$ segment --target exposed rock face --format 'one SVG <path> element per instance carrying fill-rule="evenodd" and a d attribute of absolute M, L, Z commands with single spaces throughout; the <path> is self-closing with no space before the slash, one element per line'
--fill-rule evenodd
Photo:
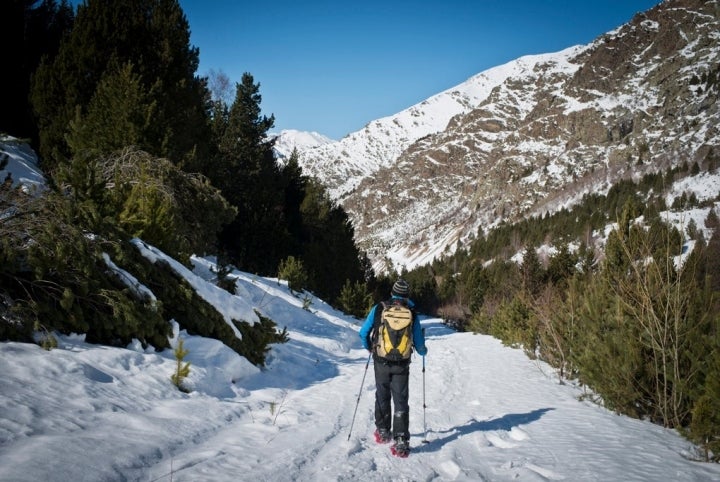
<path fill-rule="evenodd" d="M 301 153 L 301 159 L 306 172 L 321 179 L 351 216 L 359 245 L 367 251 L 378 271 L 403 259 L 409 267 L 426 262 L 503 220 L 551 212 L 580 198 L 584 193 L 602 191 L 623 176 L 639 175 L 688 162 L 703 162 L 720 151 L 718 103 L 720 60 L 720 6 L 718 0 L 667 0 L 586 46 L 573 47 L 558 53 L 523 58 L 474 77 L 466 83 L 392 117 L 379 120 L 340 141 Z M 454 111 L 440 128 L 437 112 Z M 453 108 L 436 106 L 445 102 Z"/>

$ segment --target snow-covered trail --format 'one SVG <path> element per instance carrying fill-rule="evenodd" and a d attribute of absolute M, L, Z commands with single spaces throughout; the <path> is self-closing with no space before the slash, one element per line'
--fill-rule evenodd
<path fill-rule="evenodd" d="M 61 337 L 58 348 L 48 352 L 29 344 L 0 342 L 0 481 L 274 481 L 452 481 L 456 480 L 523 481 L 697 481 L 720 480 L 720 465 L 694 463 L 683 457 L 691 445 L 674 432 L 652 424 L 619 416 L 591 403 L 577 400 L 582 391 L 571 385 L 560 385 L 548 365 L 528 359 L 521 350 L 506 347 L 491 337 L 451 331 L 436 319 L 423 320 L 429 349 L 424 380 L 426 410 L 423 406 L 422 358 L 415 357 L 411 366 L 410 399 L 411 456 L 403 460 L 391 456 L 388 445 L 376 445 L 373 439 L 374 374 L 358 338 L 359 323 L 314 298 L 309 309 L 303 309 L 304 301 L 278 282 L 237 273 L 239 295 L 289 331 L 290 342 L 272 348 L 266 368 L 259 371 L 219 342 L 183 334 L 190 353 L 192 394 L 182 394 L 168 382 L 175 363 L 171 350 L 159 354 L 136 347 L 125 349 L 85 344 L 80 337 Z M 359 394 L 359 403 L 352 433 L 350 427 Z"/>
<path fill-rule="evenodd" d="M 367 360 L 364 350 L 352 350 L 347 358 L 338 360 L 338 375 L 299 390 L 261 389 L 249 394 L 246 401 L 251 408 L 244 417 L 215 433 L 210 439 L 176 456 L 173 481 L 220 480 L 235 478 L 259 481 L 289 480 L 316 481 L 365 480 L 371 481 L 470 480 L 538 480 L 614 480 L 639 481 L 720 480 L 718 466 L 691 463 L 680 455 L 689 446 L 682 438 L 653 424 L 617 416 L 589 402 L 578 402 L 579 389 L 558 383 L 546 365 L 529 360 L 521 351 L 504 347 L 494 338 L 450 332 L 436 320 L 425 320 L 430 353 L 426 359 L 425 385 L 426 409 L 423 414 L 422 358 L 416 357 L 411 367 L 411 427 L 413 452 L 408 459 L 392 458 L 387 445 L 376 445 L 373 439 L 374 380 L 371 361 L 366 377 L 352 434 L 350 426 Z M 157 471 L 158 477 L 167 471 L 166 465 Z M 426 426 L 428 443 L 422 444 Z M 151 470 L 149 480 L 154 480 L 156 474 Z"/>

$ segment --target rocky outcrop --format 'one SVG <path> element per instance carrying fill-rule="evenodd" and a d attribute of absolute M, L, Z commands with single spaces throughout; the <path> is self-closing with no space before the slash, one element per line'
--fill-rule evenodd
<path fill-rule="evenodd" d="M 380 271 L 402 259 L 411 265 L 424 263 L 502 221 L 551 212 L 579 198 L 583 192 L 601 191 L 620 178 L 690 162 L 703 162 L 708 155 L 720 151 L 718 103 L 718 77 L 720 58 L 720 8 L 717 1 L 667 0 L 650 10 L 634 17 L 630 22 L 586 45 L 547 55 L 521 58 L 497 73 L 483 94 L 463 98 L 462 108 L 440 130 L 425 129 L 414 140 L 405 130 L 402 140 L 387 141 L 378 125 L 373 138 L 364 143 L 383 155 L 367 167 L 344 165 L 342 158 L 333 157 L 327 162 L 304 156 L 304 167 L 328 185 L 351 216 L 358 241 Z M 318 166 L 328 166 L 328 162 L 339 163 L 324 173 Z M 423 123 L 420 106 L 415 111 L 417 122 Z M 368 148 L 364 156 L 376 155 Z"/>

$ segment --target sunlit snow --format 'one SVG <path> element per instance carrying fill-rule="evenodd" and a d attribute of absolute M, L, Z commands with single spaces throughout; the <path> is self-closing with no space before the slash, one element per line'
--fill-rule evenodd
<path fill-rule="evenodd" d="M 188 395 L 178 391 L 169 381 L 176 364 L 172 351 L 143 350 L 137 342 L 123 349 L 87 344 L 80 335 L 59 337 L 59 346 L 50 352 L 31 344 L 0 342 L 0 481 L 91 481 L 102 480 L 171 481 L 286 480 L 329 481 L 443 480 L 542 481 L 548 480 L 699 481 L 720 479 L 720 466 L 689 461 L 692 446 L 675 432 L 650 423 L 619 416 L 581 397 L 588 394 L 572 384 L 561 384 L 549 365 L 528 359 L 521 350 L 509 348 L 489 336 L 453 332 L 437 319 L 423 318 L 429 352 L 425 360 L 415 355 L 411 367 L 410 393 L 412 453 L 408 459 L 393 458 L 386 445 L 376 445 L 373 439 L 374 382 L 371 365 L 365 379 L 368 356 L 358 340 L 359 320 L 343 315 L 314 297 L 308 310 L 280 281 L 234 272 L 243 303 L 253 306 L 289 330 L 290 342 L 272 347 L 266 368 L 258 369 L 216 340 L 191 336 L 176 327 L 174 343 L 182 337 L 191 363 Z M 195 277 L 212 278 L 213 261 L 195 258 Z M 210 300 L 216 286 L 194 279 L 194 287 Z M 355 406 L 358 412 L 351 430 Z"/>

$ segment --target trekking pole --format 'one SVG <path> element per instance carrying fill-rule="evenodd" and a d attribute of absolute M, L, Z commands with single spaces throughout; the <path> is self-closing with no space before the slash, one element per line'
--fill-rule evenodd
<path fill-rule="evenodd" d="M 421 443 L 430 443 L 427 439 L 426 415 L 426 404 L 425 399 L 426 401 L 425 392 L 425 356 L 422 357 L 423 363 L 422 369 L 423 379 L 423 418 L 424 434 L 424 438 Z"/>
<path fill-rule="evenodd" d="M 361 396 L 362 394 L 362 390 L 372 354 L 370 351 L 363 376 L 361 383 L 360 389 L 357 400 L 355 409 L 352 420 L 350 429 L 347 440 L 349 441 L 351 436 L 352 431 Z"/>

